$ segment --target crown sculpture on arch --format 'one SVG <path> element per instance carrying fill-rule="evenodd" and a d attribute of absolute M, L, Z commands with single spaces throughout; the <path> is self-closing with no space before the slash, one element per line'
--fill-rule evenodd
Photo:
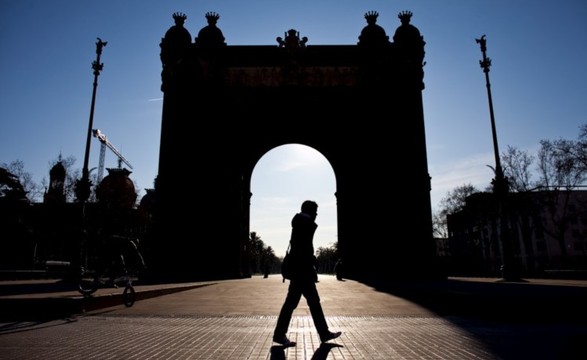
<path fill-rule="evenodd" d="M 206 18 L 209 24 L 215 24 L 218 20 L 220 17 L 221 16 L 217 13 L 212 11 L 205 13 L 205 18 Z"/>
<path fill-rule="evenodd" d="M 291 49 L 304 48 L 306 43 L 307 43 L 308 39 L 307 37 L 299 38 L 299 32 L 294 29 L 289 29 L 285 34 L 285 39 L 281 37 L 277 37 L 276 40 L 280 47 L 284 47 L 291 50 Z"/>
<path fill-rule="evenodd" d="M 368 24 L 375 24 L 379 15 L 377 11 L 369 11 L 365 13 L 364 17 L 367 21 Z"/>
<path fill-rule="evenodd" d="M 187 18 L 187 17 L 184 13 L 180 12 L 174 12 L 172 16 L 176 24 L 180 23 L 183 24 Z"/>
<path fill-rule="evenodd" d="M 402 24 L 409 24 L 412 16 L 414 14 L 410 11 L 406 11 L 408 10 L 404 11 L 403 11 L 398 14 L 398 18 L 400 19 Z"/>

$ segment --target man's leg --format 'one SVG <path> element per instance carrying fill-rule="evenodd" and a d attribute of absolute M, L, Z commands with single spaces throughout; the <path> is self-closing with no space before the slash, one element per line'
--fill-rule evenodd
<path fill-rule="evenodd" d="M 303 294 L 307 301 L 315 326 L 320 338 L 321 342 L 325 342 L 336 338 L 340 336 L 342 332 L 330 332 L 328 325 L 326 321 L 320 301 L 320 299 L 315 283 L 309 281 L 303 290 Z"/>
<path fill-rule="evenodd" d="M 328 333 L 328 327 L 323 311 L 320 301 L 320 299 L 315 283 L 309 282 L 303 287 L 303 294 L 307 302 L 317 331 L 320 335 Z"/>
<path fill-rule="evenodd" d="M 286 335 L 291 319 L 292 315 L 298 304 L 301 298 L 302 294 L 301 288 L 297 284 L 296 282 L 290 282 L 287 295 L 283 305 L 280 312 L 274 333 L 273 340 L 281 343 L 282 339 L 286 337 Z"/>

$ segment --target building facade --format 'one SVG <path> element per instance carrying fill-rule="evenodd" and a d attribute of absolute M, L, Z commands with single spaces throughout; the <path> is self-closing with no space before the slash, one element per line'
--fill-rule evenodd
<path fill-rule="evenodd" d="M 508 195 L 506 219 L 509 238 L 512 242 L 515 262 L 522 276 L 535 277 L 547 277 L 584 276 L 587 266 L 587 191 L 554 189 L 549 191 L 536 191 L 524 193 L 513 193 Z M 503 244 L 500 224 L 502 220 L 497 215 L 493 193 L 477 193 L 468 197 L 464 209 L 447 217 L 449 237 L 448 248 L 445 258 L 449 274 L 481 276 L 500 276 L 503 262 Z"/>

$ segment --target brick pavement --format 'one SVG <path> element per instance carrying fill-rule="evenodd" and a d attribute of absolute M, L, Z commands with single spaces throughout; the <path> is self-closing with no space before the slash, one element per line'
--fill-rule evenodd
<path fill-rule="evenodd" d="M 445 313 L 389 291 L 378 291 L 373 287 L 351 280 L 340 282 L 331 277 L 321 275 L 318 286 L 327 320 L 333 330 L 343 330 L 343 336 L 321 346 L 303 298 L 292 320 L 289 336 L 299 345 L 286 349 L 271 342 L 272 329 L 288 286 L 278 277 L 230 280 L 137 301 L 134 306 L 115 305 L 64 318 L 45 321 L 19 321 L 0 323 L 0 359 L 238 359 L 466 359 L 585 359 L 587 354 L 584 345 L 587 338 L 587 323 L 569 318 L 551 318 L 542 322 L 540 315 L 530 322 L 527 318 L 495 319 L 462 313 L 451 309 Z"/>

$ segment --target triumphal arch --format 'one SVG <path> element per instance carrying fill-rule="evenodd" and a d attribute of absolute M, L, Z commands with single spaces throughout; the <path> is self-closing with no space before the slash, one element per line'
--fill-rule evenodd
<path fill-rule="evenodd" d="M 377 22 L 378 12 L 371 11 L 357 18 L 367 23 L 360 33 L 356 45 L 315 45 L 297 29 L 284 29 L 283 35 L 267 34 L 276 40 L 274 45 L 231 46 L 218 26 L 219 14 L 210 11 L 204 15 L 208 23 L 194 38 L 184 26 L 187 16 L 181 12 L 173 14 L 174 24 L 161 40 L 163 108 L 158 176 L 156 182 L 157 204 L 155 218 L 153 267 L 159 272 L 182 278 L 231 278 L 247 276 L 247 248 L 249 229 L 251 175 L 258 160 L 276 146 L 294 143 L 313 147 L 328 159 L 335 173 L 339 247 L 348 278 L 406 278 L 436 275 L 430 199 L 430 177 L 428 171 L 422 98 L 425 43 L 418 29 L 410 23 L 413 14 L 407 10 L 398 14 L 399 22 L 392 36 Z"/>

